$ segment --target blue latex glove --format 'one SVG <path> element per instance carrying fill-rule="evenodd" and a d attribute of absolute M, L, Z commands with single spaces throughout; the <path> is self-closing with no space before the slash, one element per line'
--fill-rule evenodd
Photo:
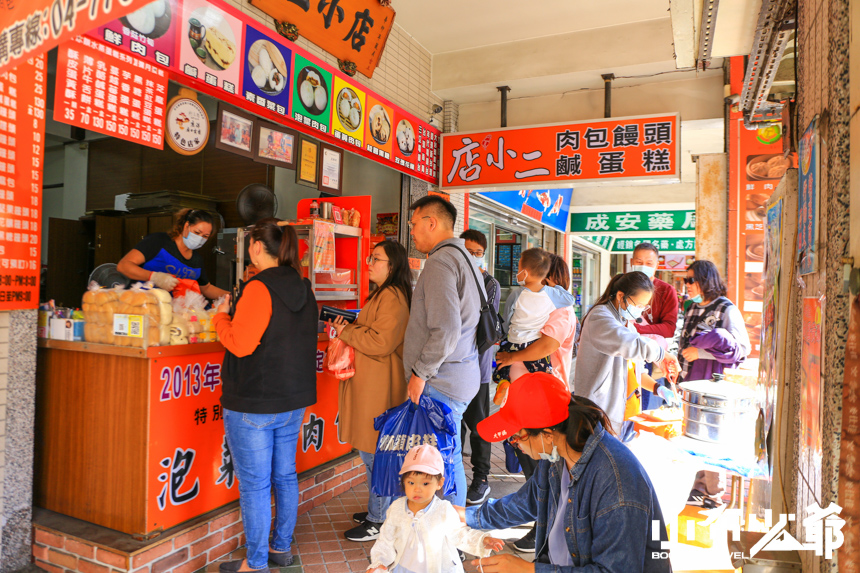
<path fill-rule="evenodd" d="M 638 432 L 634 430 L 634 425 L 632 421 L 624 421 L 622 424 L 621 432 L 618 438 L 621 442 L 626 443 L 630 441 L 638 435 Z"/>
<path fill-rule="evenodd" d="M 680 407 L 680 402 L 675 392 L 667 387 L 661 385 L 656 388 L 656 394 L 665 401 L 671 407 Z"/>

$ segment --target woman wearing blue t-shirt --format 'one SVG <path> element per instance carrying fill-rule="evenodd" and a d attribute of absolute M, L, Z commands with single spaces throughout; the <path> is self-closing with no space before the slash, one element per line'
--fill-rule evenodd
<path fill-rule="evenodd" d="M 168 233 L 154 233 L 146 236 L 118 262 L 117 270 L 133 281 L 150 281 L 158 287 L 171 291 L 177 284 L 179 279 L 191 279 L 196 280 L 203 295 L 210 299 L 216 299 L 228 292 L 211 284 L 205 274 L 203 258 L 197 250 L 205 244 L 213 231 L 213 216 L 205 210 L 183 209 L 177 213 L 173 229 Z"/>

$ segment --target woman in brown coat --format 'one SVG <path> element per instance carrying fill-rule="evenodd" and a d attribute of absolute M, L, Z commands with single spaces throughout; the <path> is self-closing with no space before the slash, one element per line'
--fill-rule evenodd
<path fill-rule="evenodd" d="M 340 440 L 351 444 L 358 450 L 366 466 L 368 487 L 371 482 L 378 433 L 373 426 L 374 418 L 390 408 L 402 404 L 407 398 L 402 356 L 404 335 L 408 321 L 412 290 L 411 277 L 406 250 L 401 244 L 391 241 L 384 241 L 376 246 L 368 259 L 369 277 L 379 288 L 371 294 L 355 322 L 350 325 L 339 319 L 332 324 L 341 339 L 355 349 L 355 376 L 341 382 L 339 401 L 340 417 L 338 427 Z M 357 513 L 352 517 L 360 525 L 344 533 L 346 538 L 353 541 L 367 541 L 377 539 L 391 498 L 377 496 L 369 492 L 368 512 Z"/>

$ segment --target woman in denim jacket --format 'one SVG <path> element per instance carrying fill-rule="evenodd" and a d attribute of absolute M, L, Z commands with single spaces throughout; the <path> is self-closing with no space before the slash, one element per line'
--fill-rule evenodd
<path fill-rule="evenodd" d="M 659 541 L 653 541 L 652 530 L 656 527 L 659 540 L 668 540 L 659 502 L 647 474 L 630 450 L 610 433 L 607 415 L 589 399 L 573 396 L 552 374 L 534 373 L 522 377 L 512 384 L 507 402 L 498 412 L 477 425 L 478 432 L 486 441 L 496 442 L 507 439 L 532 458 L 541 459 L 531 479 L 518 491 L 503 498 L 459 511 L 466 524 L 473 529 L 502 529 L 536 521 L 536 558 L 533 564 L 509 553 L 473 561 L 485 573 L 567 573 L 591 571 L 607 573 L 670 572 L 671 566 Z"/>

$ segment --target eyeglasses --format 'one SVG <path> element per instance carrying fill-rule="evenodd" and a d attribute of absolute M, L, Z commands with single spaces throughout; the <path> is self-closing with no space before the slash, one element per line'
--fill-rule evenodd
<path fill-rule="evenodd" d="M 376 257 L 372 255 L 371 255 L 366 258 L 366 262 L 368 265 L 372 265 L 376 263 L 377 262 L 387 262 L 390 260 L 386 259 L 381 259 Z"/>
<path fill-rule="evenodd" d="M 518 444 L 523 441 L 524 438 L 517 433 L 512 435 L 508 438 L 507 439 L 508 443 L 515 447 L 518 447 Z"/>
<path fill-rule="evenodd" d="M 467 249 L 467 250 L 472 256 L 480 258 L 483 258 L 485 252 L 482 250 L 471 250 Z"/>
<path fill-rule="evenodd" d="M 410 220 L 407 224 L 409 229 L 412 230 L 414 227 L 415 225 L 416 224 L 411 221 Z M 424 216 L 420 219 L 418 220 L 424 219 L 428 219 L 432 217 L 428 216 Z"/>
<path fill-rule="evenodd" d="M 692 277 L 685 277 L 683 280 L 685 284 L 692 284 L 696 283 L 696 279 Z"/>
<path fill-rule="evenodd" d="M 648 304 L 644 306 L 639 306 L 633 303 L 633 302 L 629 297 L 625 297 L 625 298 L 629 304 L 635 307 L 640 309 L 643 313 L 647 313 L 651 309 L 650 304 Z"/>

